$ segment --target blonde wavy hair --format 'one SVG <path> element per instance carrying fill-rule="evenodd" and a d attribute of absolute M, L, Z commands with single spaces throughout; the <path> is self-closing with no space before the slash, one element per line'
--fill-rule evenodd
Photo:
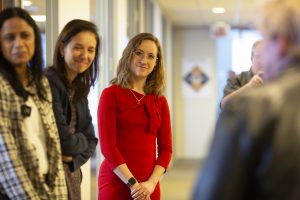
<path fill-rule="evenodd" d="M 140 33 L 131 39 L 124 50 L 121 58 L 119 61 L 117 69 L 117 76 L 110 81 L 111 84 L 115 84 L 120 86 L 123 88 L 130 88 L 131 84 L 132 84 L 130 67 L 132 62 L 134 52 L 141 44 L 144 40 L 148 40 L 152 41 L 156 44 L 157 50 L 157 57 L 156 64 L 152 72 L 148 76 L 144 88 L 145 94 L 149 94 L 153 93 L 161 97 L 165 89 L 165 69 L 162 52 L 161 46 L 159 41 L 153 34 L 149 33 Z"/>

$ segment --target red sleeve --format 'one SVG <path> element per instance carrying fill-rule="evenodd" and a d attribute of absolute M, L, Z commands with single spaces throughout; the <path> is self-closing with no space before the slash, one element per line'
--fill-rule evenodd
<path fill-rule="evenodd" d="M 114 88 L 114 86 L 104 89 L 101 95 L 98 107 L 98 114 L 97 112 L 98 120 L 98 128 L 100 141 L 100 145 L 101 151 L 105 158 L 109 163 L 112 170 L 121 164 L 125 163 L 125 161 L 118 149 L 116 145 L 116 123 L 117 101 L 117 92 Z"/>
<path fill-rule="evenodd" d="M 161 166 L 167 169 L 171 159 L 172 155 L 172 137 L 171 128 L 170 113 L 167 101 L 165 97 L 161 97 L 160 99 L 161 107 L 161 125 L 158 131 L 157 139 L 158 151 L 158 157 L 156 163 L 156 164 Z"/>

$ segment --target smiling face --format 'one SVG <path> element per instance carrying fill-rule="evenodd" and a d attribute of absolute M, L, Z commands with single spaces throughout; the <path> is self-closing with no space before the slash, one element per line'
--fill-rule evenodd
<path fill-rule="evenodd" d="M 1 51 L 2 51 L 4 58 L 14 66 L 17 67 L 26 67 L 27 63 L 30 61 L 34 54 L 35 48 L 35 37 L 33 28 L 24 20 L 18 17 L 14 17 L 5 21 L 1 29 L 0 36 Z"/>
<path fill-rule="evenodd" d="M 154 41 L 148 40 L 144 40 L 137 49 L 135 49 L 131 63 L 130 69 L 132 74 L 132 78 L 137 80 L 139 79 L 146 80 L 147 76 L 152 72 L 156 64 L 157 60 L 157 54 L 158 50 L 156 45 Z"/>
<path fill-rule="evenodd" d="M 85 71 L 90 67 L 94 60 L 96 53 L 96 48 L 97 42 L 94 33 L 87 31 L 82 31 L 84 32 L 80 32 L 73 37 L 72 38 L 69 43 L 66 44 L 61 46 L 60 51 L 61 55 L 64 57 L 64 61 L 66 66 L 67 76 L 68 80 L 71 81 L 79 74 L 84 72 Z"/>

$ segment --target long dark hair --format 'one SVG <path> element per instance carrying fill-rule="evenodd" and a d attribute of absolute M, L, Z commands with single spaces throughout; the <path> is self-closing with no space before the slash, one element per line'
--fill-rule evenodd
<path fill-rule="evenodd" d="M 100 43 L 100 38 L 98 34 L 98 30 L 95 24 L 86 20 L 74 19 L 66 24 L 57 39 L 54 54 L 53 60 L 53 64 L 50 68 L 54 69 L 62 80 L 68 87 L 69 83 L 67 79 L 67 74 L 66 67 L 63 56 L 61 55 L 60 48 L 61 45 L 66 45 L 71 41 L 73 37 L 79 33 L 84 31 L 88 31 L 94 34 L 97 43 L 96 48 L 95 57 L 93 62 L 89 68 L 83 72 L 77 75 L 70 85 L 75 91 L 74 96 L 74 102 L 82 98 L 86 98 L 90 90 L 90 86 L 94 86 L 96 80 L 98 76 Z"/>
<path fill-rule="evenodd" d="M 42 53 L 41 36 L 40 31 L 38 27 L 35 22 L 28 13 L 28 12 L 20 8 L 16 7 L 7 8 L 0 12 L 0 30 L 2 30 L 3 25 L 8 19 L 16 17 L 20 18 L 33 28 L 35 39 L 35 48 L 33 56 L 27 65 L 30 73 L 29 78 L 30 83 L 34 83 L 36 86 L 38 95 L 41 100 L 45 100 L 45 89 L 41 83 L 43 72 L 43 62 Z M 0 71 L 7 79 L 13 88 L 17 95 L 22 97 L 27 101 L 28 94 L 23 87 L 21 81 L 17 77 L 18 77 L 16 72 L 15 67 L 12 66 L 10 62 L 5 59 L 2 52 L 0 52 Z"/>

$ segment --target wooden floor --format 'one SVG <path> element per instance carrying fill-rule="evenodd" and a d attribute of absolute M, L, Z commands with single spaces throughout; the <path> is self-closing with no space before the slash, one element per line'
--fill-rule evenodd
<path fill-rule="evenodd" d="M 178 160 L 173 162 L 171 166 L 168 170 L 164 176 L 161 181 L 161 200 L 190 200 L 191 196 L 194 185 L 195 180 L 198 174 L 200 164 L 200 160 Z M 97 200 L 97 179 L 96 175 L 92 175 L 92 189 L 91 200 Z"/>

